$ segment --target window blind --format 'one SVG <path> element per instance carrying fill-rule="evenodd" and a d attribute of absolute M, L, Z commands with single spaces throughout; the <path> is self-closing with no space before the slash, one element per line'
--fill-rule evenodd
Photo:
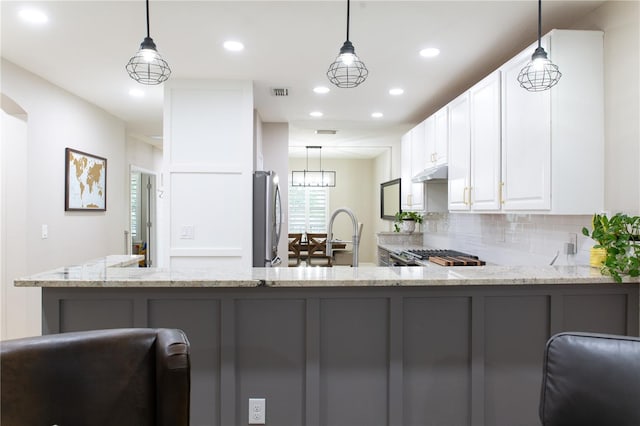
<path fill-rule="evenodd" d="M 295 187 L 289 186 L 289 215 L 288 232 L 293 233 L 302 233 L 306 232 L 313 233 L 326 233 L 329 199 L 328 187 Z"/>

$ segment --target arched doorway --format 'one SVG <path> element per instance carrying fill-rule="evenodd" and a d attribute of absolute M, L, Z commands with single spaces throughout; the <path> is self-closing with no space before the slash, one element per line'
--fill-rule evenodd
<path fill-rule="evenodd" d="M 0 107 L 1 123 L 1 134 L 0 159 L 1 163 L 0 184 L 0 266 L 1 321 L 0 339 L 16 338 L 41 334 L 41 290 L 37 288 L 18 288 L 13 286 L 13 279 L 27 274 L 28 249 L 27 244 L 27 213 L 28 133 L 28 114 L 17 103 L 2 93 Z"/>

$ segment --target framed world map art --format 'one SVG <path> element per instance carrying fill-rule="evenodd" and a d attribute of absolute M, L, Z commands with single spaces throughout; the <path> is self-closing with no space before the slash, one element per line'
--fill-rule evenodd
<path fill-rule="evenodd" d="M 107 159 L 79 151 L 69 148 L 65 148 L 65 211 L 106 211 L 106 197 Z"/>

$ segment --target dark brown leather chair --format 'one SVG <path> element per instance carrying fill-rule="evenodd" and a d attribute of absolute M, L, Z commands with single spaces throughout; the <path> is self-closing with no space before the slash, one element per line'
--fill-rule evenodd
<path fill-rule="evenodd" d="M 174 329 L 112 329 L 58 334 L 4 341 L 0 343 L 0 386 L 1 390 L 0 423 L 4 426 L 83 426 L 92 425 L 145 426 L 149 425 L 188 426 L 190 403 L 190 346 L 184 332 Z"/>
<path fill-rule="evenodd" d="M 640 426 L 640 339 L 636 337 L 567 332 L 554 335 L 547 343 L 543 368 L 543 376 L 542 391 L 539 410 L 541 422 L 545 426 Z"/>

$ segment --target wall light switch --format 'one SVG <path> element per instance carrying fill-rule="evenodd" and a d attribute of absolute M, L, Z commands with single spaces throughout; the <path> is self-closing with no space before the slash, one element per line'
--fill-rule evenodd
<path fill-rule="evenodd" d="M 48 237 L 48 225 L 44 224 L 41 227 L 41 238 L 43 239 L 47 239 Z"/>
<path fill-rule="evenodd" d="M 265 398 L 249 398 L 248 424 L 266 425 L 266 402 Z"/>
<path fill-rule="evenodd" d="M 192 225 L 182 225 L 180 228 L 180 239 L 194 239 L 194 226 Z"/>

